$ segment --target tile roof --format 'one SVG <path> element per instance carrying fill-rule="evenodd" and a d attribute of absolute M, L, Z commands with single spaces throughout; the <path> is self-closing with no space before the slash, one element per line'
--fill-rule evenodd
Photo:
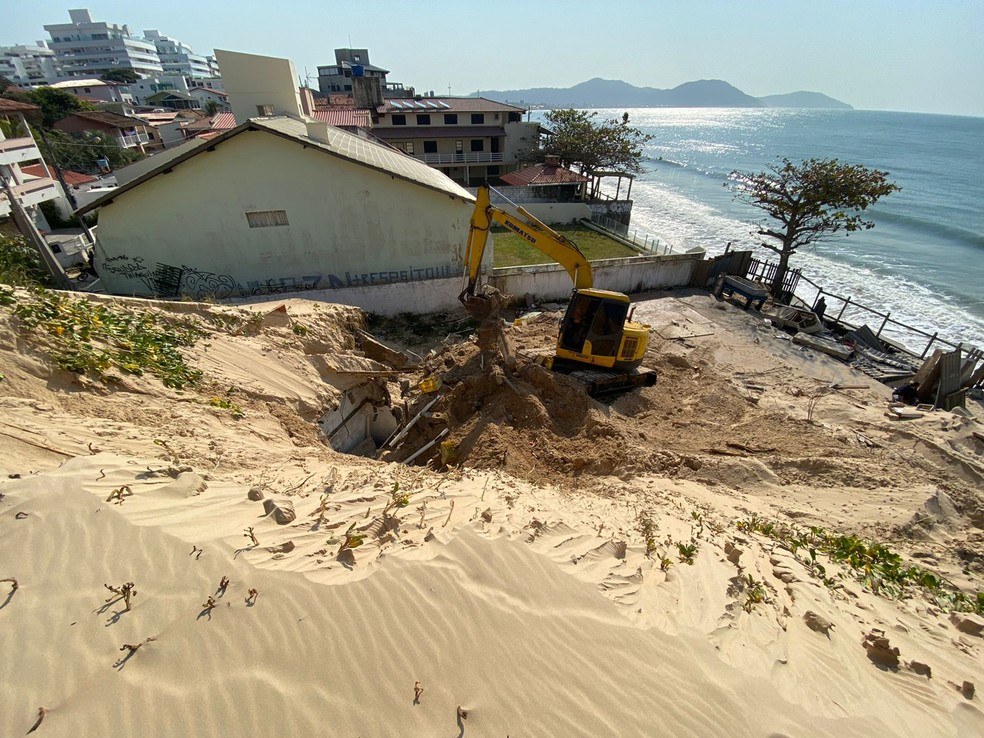
<path fill-rule="evenodd" d="M 332 126 L 345 127 L 357 127 L 370 128 L 369 109 L 339 108 L 317 109 L 312 113 L 311 117 L 316 120 L 327 123 Z"/>
<path fill-rule="evenodd" d="M 138 119 L 125 116 L 109 111 L 76 111 L 66 118 L 75 117 L 99 123 L 117 128 L 130 128 L 136 126 L 146 126 L 145 122 Z"/>
<path fill-rule="evenodd" d="M 504 128 L 500 127 L 458 126 L 377 126 L 372 129 L 373 135 L 384 141 L 418 139 L 457 139 L 505 136 Z"/>
<path fill-rule="evenodd" d="M 500 177 L 511 186 L 543 186 L 563 184 L 576 184 L 589 182 L 590 179 L 560 166 L 544 164 L 539 164 L 506 174 Z"/>
<path fill-rule="evenodd" d="M 212 150 L 226 140 L 248 130 L 263 131 L 302 144 L 307 151 L 317 151 L 344 159 L 406 181 L 470 202 L 474 202 L 474 196 L 452 180 L 426 164 L 387 145 L 355 135 L 333 126 L 326 126 L 327 141 L 309 137 L 305 121 L 282 117 L 253 118 L 231 130 L 219 133 L 206 140 L 197 140 L 156 154 L 145 161 L 154 165 L 131 180 L 78 210 L 80 214 L 94 210 L 178 164 L 207 150 Z"/>
<path fill-rule="evenodd" d="M 170 98 L 174 98 L 186 100 L 191 100 L 195 99 L 191 95 L 177 90 L 164 90 L 147 97 L 146 100 L 149 102 Z"/>
<path fill-rule="evenodd" d="M 465 112 L 525 112 L 524 108 L 518 107 L 479 97 L 429 97 L 418 100 L 407 98 L 394 98 L 384 100 L 384 104 L 377 108 L 378 113 L 403 113 L 414 112 L 418 113 Z"/>
<path fill-rule="evenodd" d="M 97 181 L 98 178 L 78 172 L 62 169 L 62 175 L 66 183 L 71 186 L 79 185 Z M 33 177 L 45 178 L 48 177 L 55 178 L 55 174 L 53 170 L 49 174 L 41 164 L 20 166 L 20 168 L 23 173 Z"/>
<path fill-rule="evenodd" d="M 209 117 L 199 119 L 186 124 L 185 129 L 191 131 L 226 131 L 236 127 L 235 117 L 233 113 L 229 112 L 221 112 Z"/>
<path fill-rule="evenodd" d="M 38 106 L 31 104 L 5 98 L 0 97 L 0 114 L 7 113 L 21 113 L 25 112 L 36 111 L 40 109 Z"/>

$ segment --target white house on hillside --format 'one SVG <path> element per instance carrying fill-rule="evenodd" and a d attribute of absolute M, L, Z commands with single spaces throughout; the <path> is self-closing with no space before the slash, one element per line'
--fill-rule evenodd
<path fill-rule="evenodd" d="M 81 209 L 80 213 L 99 209 L 99 227 L 94 263 L 107 293 L 149 296 L 230 297 L 314 289 L 331 290 L 452 277 L 460 273 L 474 196 L 425 163 L 391 148 L 319 122 L 278 116 L 251 119 L 210 139 L 166 150 L 134 166 L 140 173 L 129 180 L 121 175 L 121 186 Z"/>

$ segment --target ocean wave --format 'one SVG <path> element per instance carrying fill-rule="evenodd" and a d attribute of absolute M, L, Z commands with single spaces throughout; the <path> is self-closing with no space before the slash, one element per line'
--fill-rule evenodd
<path fill-rule="evenodd" d="M 879 222 L 895 224 L 910 230 L 952 241 L 965 245 L 984 248 L 984 235 L 955 225 L 934 220 L 927 220 L 911 214 L 885 209 L 873 209 L 870 213 L 874 220 Z"/>

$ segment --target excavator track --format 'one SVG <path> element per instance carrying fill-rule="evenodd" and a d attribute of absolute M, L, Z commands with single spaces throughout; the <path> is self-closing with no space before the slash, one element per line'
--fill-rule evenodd
<path fill-rule="evenodd" d="M 590 396 L 596 397 L 633 389 L 655 385 L 657 380 L 657 371 L 641 367 L 629 370 L 620 370 L 616 369 L 608 370 L 584 369 L 577 365 L 571 366 L 555 360 L 552 369 L 558 372 L 566 374 L 584 383 Z"/>

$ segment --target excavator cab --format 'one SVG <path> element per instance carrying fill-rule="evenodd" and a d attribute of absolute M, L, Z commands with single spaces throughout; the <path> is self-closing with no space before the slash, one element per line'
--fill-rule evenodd
<path fill-rule="evenodd" d="M 562 321 L 558 344 L 559 348 L 583 356 L 588 355 L 601 358 L 615 357 L 621 341 L 622 331 L 628 311 L 629 303 L 611 299 L 588 291 L 583 290 L 575 292 Z"/>

